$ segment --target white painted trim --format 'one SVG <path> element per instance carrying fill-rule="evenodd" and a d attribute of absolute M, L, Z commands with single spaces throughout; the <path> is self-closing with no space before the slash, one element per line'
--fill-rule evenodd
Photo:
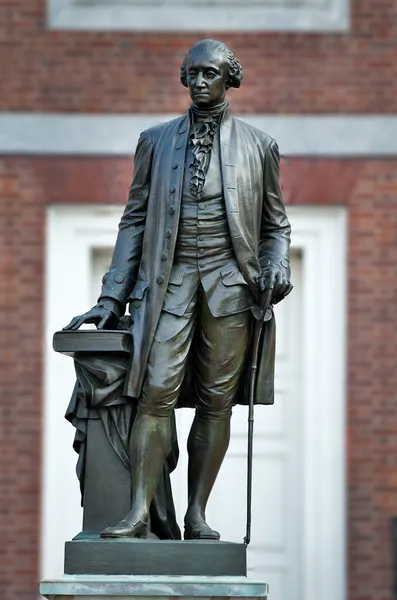
<path fill-rule="evenodd" d="M 347 226 L 346 209 L 340 208 L 289 207 L 289 213 L 293 234 L 293 245 L 301 249 L 303 256 L 303 288 L 305 296 L 303 308 L 304 369 L 303 382 L 305 403 L 304 408 L 304 475 L 302 484 L 305 490 L 303 505 L 304 510 L 303 573 L 303 599 L 308 600 L 346 599 L 346 480 L 345 476 L 346 462 L 345 434 L 346 388 L 346 304 Z"/>
<path fill-rule="evenodd" d="M 163 3 L 134 5 L 127 0 L 93 0 L 89 1 L 63 0 L 47 0 L 47 17 L 48 26 L 53 29 L 94 30 L 195 31 L 205 30 L 216 31 L 261 31 L 265 30 L 286 31 L 314 31 L 318 32 L 347 31 L 350 25 L 349 0 L 327 0 L 316 6 L 308 4 L 301 6 L 262 6 L 248 1 L 244 4 L 235 2 L 216 1 L 203 7 L 199 2 L 189 6 L 186 2 L 180 3 Z"/>
<path fill-rule="evenodd" d="M 346 529 L 345 514 L 346 492 L 345 470 L 346 460 L 345 437 L 346 333 L 346 210 L 339 207 L 289 207 L 288 211 L 293 231 L 293 248 L 300 250 L 303 256 L 303 283 L 304 297 L 302 321 L 303 335 L 303 413 L 305 450 L 303 455 L 304 519 L 301 553 L 304 567 L 302 588 L 304 600 L 346 600 Z M 44 460 L 42 552 L 42 575 L 48 579 L 60 575 L 64 541 L 71 538 L 80 528 L 80 516 L 78 487 L 74 472 L 76 457 L 71 448 L 73 428 L 62 419 L 71 391 L 70 387 L 73 376 L 72 360 L 52 352 L 52 333 L 61 327 L 75 314 L 81 313 L 89 307 L 90 285 L 89 268 L 91 252 L 95 248 L 113 246 L 121 207 L 71 206 L 49 206 L 47 214 L 47 247 L 46 298 L 44 438 Z"/>
<path fill-rule="evenodd" d="M 92 305 L 91 290 L 91 269 L 92 253 L 95 248 L 114 247 L 118 222 L 120 218 L 120 207 L 56 206 L 47 208 L 45 320 L 45 396 L 43 422 L 43 475 L 41 549 L 41 577 L 59 576 L 63 574 L 63 542 L 72 539 L 81 529 L 80 491 L 75 472 L 77 457 L 72 447 L 75 430 L 64 418 L 72 391 L 71 387 L 75 378 L 73 360 L 52 351 L 52 335 L 67 324 L 73 315 L 81 314 Z"/>
<path fill-rule="evenodd" d="M 140 132 L 148 128 L 177 116 L 172 114 L 90 115 L 82 114 L 0 113 L 0 155 L 78 155 L 129 156 L 133 155 Z M 397 156 L 397 116 L 367 115 L 304 115 L 243 114 L 236 115 L 259 129 L 268 133 L 278 141 L 282 154 L 290 156 Z"/>

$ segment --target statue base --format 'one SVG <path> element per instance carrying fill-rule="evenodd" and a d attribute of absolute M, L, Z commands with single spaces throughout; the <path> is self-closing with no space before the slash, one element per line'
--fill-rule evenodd
<path fill-rule="evenodd" d="M 62 600 L 62 596 L 70 600 L 115 600 L 120 597 L 124 600 L 163 600 L 170 600 L 175 597 L 179 600 L 203 600 L 231 598 L 240 598 L 245 600 L 268 599 L 268 585 L 262 582 L 249 580 L 244 577 L 198 577 L 144 576 L 66 575 L 59 579 L 41 581 L 40 593 L 49 600 Z"/>
<path fill-rule="evenodd" d="M 216 541 L 197 540 L 193 541 L 183 541 L 148 539 L 100 539 L 98 534 L 89 538 L 78 538 L 65 543 L 65 574 L 70 575 L 80 574 L 97 575 L 151 575 L 190 576 L 246 576 L 246 548 L 244 544 Z"/>

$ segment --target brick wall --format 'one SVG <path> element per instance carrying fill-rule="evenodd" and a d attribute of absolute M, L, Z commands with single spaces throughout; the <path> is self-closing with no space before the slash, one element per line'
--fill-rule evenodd
<path fill-rule="evenodd" d="M 283 162 L 282 175 L 285 197 L 288 204 L 346 205 L 349 210 L 349 235 L 348 258 L 349 269 L 348 390 L 348 472 L 349 494 L 348 514 L 349 600 L 392 600 L 390 517 L 397 514 L 397 412 L 395 407 L 397 339 L 397 312 L 394 307 L 397 294 L 397 214 L 395 207 L 397 188 L 397 160 L 340 160 L 290 159 Z M 66 198 L 75 203 L 124 203 L 131 169 L 129 159 L 19 158 L 0 159 L 0 279 L 4 284 L 0 298 L 0 387 L 3 393 L 0 405 L 0 454 L 5 460 L 4 478 L 0 486 L 0 505 L 2 540 L 0 587 L 2 600 L 35 599 L 38 573 L 39 513 L 42 376 L 45 206 L 49 203 L 64 203 Z"/>
<path fill-rule="evenodd" d="M 92 112 L 173 112 L 186 109 L 186 95 L 178 82 L 178 68 L 188 47 L 203 37 L 217 37 L 215 32 L 202 32 L 191 35 L 128 33 L 45 31 L 45 0 L 3 0 L 0 4 L 0 63 L 2 72 L 0 102 L 0 110 L 71 111 Z M 245 68 L 245 84 L 238 93 L 232 92 L 235 112 L 315 113 L 394 113 L 397 107 L 397 3 L 393 0 L 352 0 L 352 29 L 350 34 L 259 34 L 219 35 L 235 52 Z"/>
<path fill-rule="evenodd" d="M 395 207 L 397 192 L 397 160 L 339 160 L 289 159 L 283 163 L 282 178 L 288 204 L 340 204 L 349 206 L 348 445 L 348 516 L 349 600 L 392 600 L 389 518 L 397 513 L 397 412 L 395 406 L 397 339 L 397 260 L 397 215 Z M 0 486 L 0 596 L 5 600 L 29 600 L 37 597 L 41 446 L 45 207 L 52 203 L 124 203 L 130 176 L 130 161 L 123 159 L 79 159 L 8 157 L 0 159 L 0 459 L 2 463 Z M 0 0 L 0 111 L 151 112 L 183 111 L 187 105 L 186 91 L 178 83 L 178 67 L 187 48 L 201 37 L 217 37 L 216 32 L 182 35 L 45 31 L 43 0 Z M 230 92 L 234 112 L 315 113 L 395 113 L 397 109 L 397 4 L 396 0 L 352 0 L 352 31 L 348 34 L 265 34 L 219 35 L 240 57 L 245 70 L 245 82 L 241 90 Z"/>
<path fill-rule="evenodd" d="M 391 517 L 397 516 L 397 415 L 396 400 L 397 378 L 397 313 L 396 309 L 397 287 L 397 214 L 396 206 L 397 186 L 396 160 L 373 161 L 349 160 L 290 160 L 284 165 L 283 174 L 286 200 L 294 204 L 338 204 L 347 205 L 349 212 L 348 271 L 348 305 L 347 458 L 348 501 L 347 522 L 349 600 L 394 600 L 393 592 Z"/>
<path fill-rule="evenodd" d="M 3 158 L 0 162 L 0 458 L 1 464 L 0 497 L 0 599 L 5 600 L 37 599 L 38 566 L 40 537 L 41 430 L 43 389 L 44 279 L 45 208 L 48 203 L 64 203 L 66 199 L 76 203 L 108 203 L 113 200 L 124 203 L 131 170 L 130 161 L 98 160 Z"/>

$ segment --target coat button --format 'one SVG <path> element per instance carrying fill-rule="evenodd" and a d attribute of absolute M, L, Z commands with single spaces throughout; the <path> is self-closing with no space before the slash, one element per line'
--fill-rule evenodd
<path fill-rule="evenodd" d="M 204 241 L 204 236 L 200 235 L 198 238 L 199 241 Z"/>
<path fill-rule="evenodd" d="M 202 248 L 200 248 L 199 251 L 200 254 L 204 254 L 204 249 Z"/>
<path fill-rule="evenodd" d="M 179 166 L 177 162 L 176 162 L 173 164 L 173 168 L 174 170 L 178 168 L 178 166 Z"/>
<path fill-rule="evenodd" d="M 204 204 L 200 204 L 199 206 L 200 210 L 204 210 L 205 206 Z"/>
<path fill-rule="evenodd" d="M 176 189 L 176 187 L 174 184 L 172 187 L 171 185 L 170 191 L 171 193 L 175 193 Z"/>
<path fill-rule="evenodd" d="M 165 281 L 163 276 L 159 275 L 156 279 L 156 281 L 158 285 L 162 285 L 164 282 Z"/>
<path fill-rule="evenodd" d="M 168 258 L 168 254 L 165 252 L 164 251 L 161 255 L 161 261 L 165 262 L 167 259 Z"/>
<path fill-rule="evenodd" d="M 115 275 L 114 280 L 115 282 L 120 284 L 124 281 L 124 277 L 123 274 L 119 273 Z"/>
<path fill-rule="evenodd" d="M 166 238 L 170 238 L 172 234 L 171 230 L 169 228 L 167 231 L 166 229 L 165 236 Z"/>
<path fill-rule="evenodd" d="M 175 213 L 175 207 L 173 206 L 172 205 L 169 209 L 169 213 L 170 215 L 174 215 Z"/>

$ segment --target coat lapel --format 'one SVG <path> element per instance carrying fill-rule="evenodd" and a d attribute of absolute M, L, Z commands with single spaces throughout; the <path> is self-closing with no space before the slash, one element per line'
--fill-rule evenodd
<path fill-rule="evenodd" d="M 237 166 L 235 163 L 235 157 L 238 155 L 236 146 L 237 142 L 233 133 L 233 119 L 226 110 L 221 124 L 220 133 L 220 147 L 222 170 L 225 202 L 227 209 L 228 215 L 233 218 L 232 215 L 239 212 L 238 196 L 237 191 Z"/>
<path fill-rule="evenodd" d="M 222 170 L 223 190 L 228 221 L 232 242 L 237 256 L 241 255 L 241 238 L 239 206 L 239 197 L 237 187 L 237 172 L 238 166 L 235 159 L 238 155 L 238 142 L 232 117 L 231 117 L 227 110 L 221 123 L 220 138 L 221 166 Z"/>
<path fill-rule="evenodd" d="M 236 131 L 236 122 L 226 111 L 221 126 L 220 137 L 222 174 L 224 195 L 229 227 L 232 242 L 241 270 L 247 281 L 251 282 L 254 293 L 258 290 L 254 279 L 259 273 L 259 265 L 257 257 L 254 253 L 251 241 L 247 233 L 247 228 L 245 222 L 246 210 L 250 210 L 246 202 L 244 186 L 238 190 L 238 186 L 241 180 L 248 177 L 250 173 L 244 172 L 244 164 L 238 163 L 239 154 L 243 152 L 244 145 L 240 133 Z M 243 207 L 240 213 L 240 206 Z"/>
<path fill-rule="evenodd" d="M 177 127 L 174 139 L 174 146 L 172 152 L 171 185 L 171 189 L 175 189 L 175 208 L 177 213 L 175 221 L 178 224 L 182 192 L 183 188 L 184 170 L 186 155 L 186 150 L 190 124 L 189 116 L 187 113 Z"/>

